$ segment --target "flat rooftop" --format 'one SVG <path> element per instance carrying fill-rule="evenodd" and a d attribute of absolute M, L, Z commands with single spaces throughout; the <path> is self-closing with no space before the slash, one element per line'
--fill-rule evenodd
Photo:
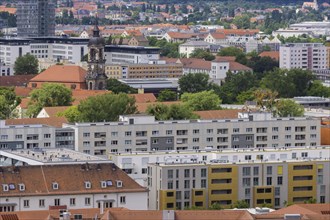
<path fill-rule="evenodd" d="M 51 149 L 47 149 L 13 150 L 0 151 L 0 156 L 17 160 L 31 165 L 52 164 L 78 163 L 103 163 L 101 162 L 108 163 L 112 161 L 99 157 L 92 155 L 86 154 L 72 150 L 63 148 L 53 148 Z"/>

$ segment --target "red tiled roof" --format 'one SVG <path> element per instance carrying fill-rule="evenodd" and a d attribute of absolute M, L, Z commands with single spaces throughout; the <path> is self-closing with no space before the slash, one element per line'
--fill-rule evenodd
<path fill-rule="evenodd" d="M 227 62 L 231 61 L 235 61 L 236 57 L 234 56 L 216 56 L 216 59 L 213 61 L 220 62 L 226 62 L 227 60 Z"/>
<path fill-rule="evenodd" d="M 218 110 L 200 111 L 195 111 L 194 113 L 200 116 L 200 119 L 207 119 L 205 120 L 214 119 L 231 119 L 238 118 L 238 113 L 242 111 L 242 110 L 231 109 L 229 110 Z"/>
<path fill-rule="evenodd" d="M 183 58 L 179 59 L 182 64 L 183 64 L 183 68 L 198 69 L 207 70 L 211 70 L 211 61 L 207 61 L 203 59 L 193 58 Z"/>
<path fill-rule="evenodd" d="M 31 79 L 37 75 L 28 74 L 30 75 L 24 75 L 6 76 L 0 76 L 0 86 L 26 86 Z"/>
<path fill-rule="evenodd" d="M 50 118 L 51 117 L 57 117 L 57 114 L 61 112 L 63 112 L 71 106 L 59 106 L 57 107 L 45 107 L 43 108 Z"/>
<path fill-rule="evenodd" d="M 28 97 L 30 93 L 33 89 L 34 88 L 26 87 L 15 87 L 15 93 L 17 96 L 24 97 Z"/>
<path fill-rule="evenodd" d="M 215 33 L 210 33 L 211 36 L 215 39 L 226 39 L 226 35 L 223 33 L 213 32 Z"/>
<path fill-rule="evenodd" d="M 322 211 L 330 211 L 330 203 L 326 203 L 328 204 L 295 204 L 279 210 L 272 212 L 272 214 L 322 214 Z M 330 217 L 329 215 L 328 217 Z"/>
<path fill-rule="evenodd" d="M 176 32 L 167 32 L 167 33 L 171 38 L 176 39 L 189 39 L 197 34 L 186 33 Z"/>
<path fill-rule="evenodd" d="M 252 71 L 252 69 L 251 68 L 237 62 L 233 61 L 232 61 L 230 62 L 229 63 L 229 70 L 234 71 Z"/>
<path fill-rule="evenodd" d="M 217 29 L 216 32 L 225 34 L 226 35 L 254 35 L 260 32 L 260 30 L 258 29 Z"/>
<path fill-rule="evenodd" d="M 5 6 L 0 5 L 0 12 L 7 12 L 11 14 L 16 14 L 17 9 L 15 8 L 9 8 Z"/>
<path fill-rule="evenodd" d="M 14 119 L 8 119 L 5 121 L 6 125 L 41 125 L 39 124 L 44 125 L 61 128 L 63 123 L 68 123 L 67 119 L 64 117 L 52 117 L 50 118 L 32 118 Z M 0 195 L 1 197 L 1 193 Z"/>
<path fill-rule="evenodd" d="M 79 66 L 69 65 L 53 65 L 47 69 L 30 80 L 30 82 L 58 82 L 77 83 L 81 83 L 85 82 L 86 70 Z"/>
<path fill-rule="evenodd" d="M 143 94 L 127 94 L 130 96 L 135 98 L 136 103 L 143 103 L 152 102 L 156 102 L 157 99 L 156 98 L 153 93 L 145 93 Z"/>
<path fill-rule="evenodd" d="M 92 96 L 101 95 L 109 93 L 111 93 L 111 91 L 103 90 L 72 90 L 72 96 L 74 100 L 72 104 L 73 105 L 77 105 L 83 100 L 87 99 L 87 98 Z"/>
<path fill-rule="evenodd" d="M 27 109 L 28 105 L 29 101 L 30 103 L 30 98 L 26 97 L 27 98 L 22 98 L 21 101 L 22 102 L 18 105 L 23 109 Z"/>
<path fill-rule="evenodd" d="M 272 58 L 278 61 L 279 59 L 279 51 L 264 51 L 260 53 L 259 56 L 261 57 L 265 57 L 267 56 Z"/>
<path fill-rule="evenodd" d="M 12 172 L 13 167 L 2 167 L 3 172 L 0 178 L 0 182 L 3 184 L 7 184 L 11 183 L 16 185 L 20 183 L 25 183 L 25 191 L 19 191 L 18 186 L 16 189 L 7 191 L 0 191 L 0 197 L 26 196 L 53 195 L 61 194 L 61 195 L 84 194 L 88 193 L 92 194 L 97 193 L 109 193 L 132 192 L 146 192 L 145 188 L 141 186 L 131 178 L 122 170 L 112 163 L 102 163 L 98 164 L 86 164 L 82 166 L 81 164 L 46 165 L 38 166 L 20 166 L 14 176 Z M 111 180 L 113 184 L 103 189 L 100 182 L 110 180 Z M 87 189 L 86 190 L 84 182 L 88 180 L 91 184 L 91 188 Z M 116 187 L 116 180 L 122 180 L 122 187 Z M 54 182 L 58 183 L 58 189 L 52 189 L 52 183 Z"/>

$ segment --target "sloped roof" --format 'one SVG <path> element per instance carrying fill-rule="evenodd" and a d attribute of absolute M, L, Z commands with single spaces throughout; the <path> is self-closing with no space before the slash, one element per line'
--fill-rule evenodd
<path fill-rule="evenodd" d="M 235 61 L 236 57 L 234 56 L 216 56 L 216 59 L 213 61 L 218 62 L 226 62 L 227 60 L 227 62 L 231 61 Z"/>
<path fill-rule="evenodd" d="M 328 217 L 330 217 L 330 213 L 329 215 L 330 209 L 330 203 L 325 203 L 327 204 L 296 204 L 289 206 L 285 208 L 280 209 L 276 211 L 272 212 L 272 214 L 322 214 L 320 215 L 324 214 L 321 212 L 327 211 L 328 213 Z"/>
<path fill-rule="evenodd" d="M 190 33 L 173 32 L 167 32 L 167 33 L 171 38 L 176 39 L 189 39 L 195 35 Z"/>
<path fill-rule="evenodd" d="M 5 76 L 0 76 L 0 86 L 26 86 L 31 79 L 37 75 L 28 74 L 30 75 L 23 75 Z"/>
<path fill-rule="evenodd" d="M 227 110 L 218 110 L 200 111 L 195 111 L 194 113 L 200 116 L 200 119 L 207 119 L 205 120 L 214 119 L 231 119 L 238 118 L 238 113 L 242 111 L 243 110 L 234 109 L 231 109 Z"/>
<path fill-rule="evenodd" d="M 46 125 L 48 126 L 61 128 L 63 123 L 68 123 L 67 119 L 64 117 L 52 117 L 48 118 L 32 118 L 14 119 L 8 119 L 4 122 L 7 126 L 14 125 Z"/>
<path fill-rule="evenodd" d="M 183 64 L 183 68 L 198 69 L 207 70 L 211 70 L 211 61 L 207 61 L 203 59 L 193 58 L 183 58 L 179 59 L 182 64 Z"/>
<path fill-rule="evenodd" d="M 22 98 L 20 103 L 19 106 L 23 109 L 27 109 L 28 105 L 29 101 L 30 103 L 30 98 L 25 97 L 27 98 Z"/>
<path fill-rule="evenodd" d="M 130 96 L 135 98 L 136 103 L 143 103 L 152 102 L 156 102 L 157 99 L 156 98 L 153 93 L 145 93 L 143 94 L 127 94 Z"/>
<path fill-rule="evenodd" d="M 63 112 L 71 106 L 59 106 L 57 107 L 45 107 L 43 108 L 47 113 L 49 117 L 57 117 L 57 114 L 61 112 Z"/>
<path fill-rule="evenodd" d="M 251 71 L 253 70 L 249 67 L 234 61 L 230 61 L 232 62 L 229 62 L 229 69 L 232 71 Z"/>
<path fill-rule="evenodd" d="M 109 193 L 132 192 L 146 192 L 145 188 L 141 186 L 120 169 L 114 163 L 102 163 L 98 164 L 90 164 L 86 165 L 76 164 L 64 164 L 54 166 L 50 165 L 34 166 L 20 166 L 13 176 L 12 172 L 13 167 L 2 167 L 3 172 L 0 178 L 0 182 L 3 184 L 15 184 L 16 186 L 20 183 L 25 183 L 25 191 L 19 191 L 18 186 L 14 190 L 4 191 L 0 191 L 0 196 L 10 197 L 15 196 L 25 196 L 29 195 L 33 196 L 44 195 L 56 195 L 60 194 L 65 195 L 95 193 Z M 112 185 L 102 189 L 100 182 L 112 180 Z M 85 187 L 85 181 L 89 181 L 91 184 L 91 188 L 87 189 Z M 117 179 L 122 181 L 122 187 L 117 187 L 116 184 Z M 58 189 L 53 189 L 51 185 L 55 182 L 58 183 Z"/>
<path fill-rule="evenodd" d="M 277 60 L 278 62 L 279 58 L 279 51 L 264 51 L 260 53 L 259 56 L 262 57 L 267 57 L 265 56 L 272 57 L 270 58 Z"/>
<path fill-rule="evenodd" d="M 83 100 L 87 99 L 87 98 L 92 96 L 101 95 L 109 93 L 111 93 L 111 91 L 103 90 L 72 90 L 72 96 L 74 100 L 72 104 L 73 105 L 77 105 Z"/>
<path fill-rule="evenodd" d="M 86 70 L 79 66 L 69 65 L 53 65 L 47 69 L 30 80 L 30 82 L 43 82 L 74 83 L 83 83 L 85 82 Z"/>
<path fill-rule="evenodd" d="M 226 39 L 226 35 L 223 33 L 213 32 L 215 33 L 210 33 L 211 36 L 215 39 Z"/>
<path fill-rule="evenodd" d="M 33 88 L 27 87 L 15 87 L 15 93 L 17 96 L 24 97 L 28 97 L 30 92 L 34 89 Z"/>

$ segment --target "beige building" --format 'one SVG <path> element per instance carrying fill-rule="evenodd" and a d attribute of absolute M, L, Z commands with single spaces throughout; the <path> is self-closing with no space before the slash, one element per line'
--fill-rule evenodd
<path fill-rule="evenodd" d="M 107 65 L 105 69 L 105 72 L 108 78 L 113 78 L 117 79 L 126 78 L 130 79 L 137 78 L 179 78 L 182 76 L 183 72 L 183 65 L 181 64 L 167 64 L 158 62 L 158 64 L 133 64 L 111 65 Z"/>

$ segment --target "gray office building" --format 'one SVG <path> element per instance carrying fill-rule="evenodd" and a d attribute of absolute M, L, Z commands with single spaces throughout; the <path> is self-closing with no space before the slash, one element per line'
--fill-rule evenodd
<path fill-rule="evenodd" d="M 30 37 L 51 36 L 55 36 L 55 6 L 56 0 L 20 0 L 17 6 L 17 33 L 18 37 Z"/>

